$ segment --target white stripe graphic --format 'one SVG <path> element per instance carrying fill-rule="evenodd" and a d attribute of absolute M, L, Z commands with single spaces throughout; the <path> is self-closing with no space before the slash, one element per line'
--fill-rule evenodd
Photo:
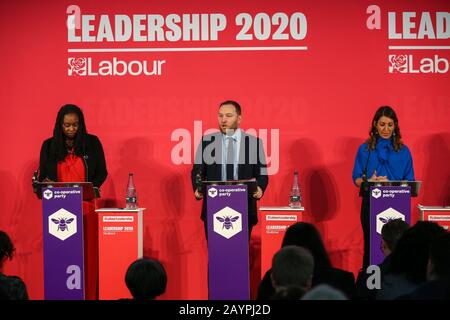
<path fill-rule="evenodd" d="M 450 50 L 450 46 L 389 46 L 389 50 Z"/>
<path fill-rule="evenodd" d="M 276 47 L 213 47 L 171 48 L 106 48 L 84 49 L 68 49 L 68 53 L 82 53 L 115 52 L 200 52 L 202 51 L 207 52 L 216 51 L 214 52 L 225 51 L 307 51 L 309 47 L 305 46 L 280 46 Z"/>

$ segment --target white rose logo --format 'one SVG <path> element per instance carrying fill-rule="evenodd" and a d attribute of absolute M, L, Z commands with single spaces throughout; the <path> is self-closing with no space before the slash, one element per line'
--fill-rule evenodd
<path fill-rule="evenodd" d="M 68 75 L 71 76 L 73 75 L 84 76 L 86 75 L 86 58 L 69 58 L 68 61 L 69 68 L 68 71 Z"/>
<path fill-rule="evenodd" d="M 407 63 L 407 56 L 405 55 L 389 55 L 389 63 L 390 61 L 389 72 L 392 73 L 406 73 L 407 71 L 408 64 Z"/>

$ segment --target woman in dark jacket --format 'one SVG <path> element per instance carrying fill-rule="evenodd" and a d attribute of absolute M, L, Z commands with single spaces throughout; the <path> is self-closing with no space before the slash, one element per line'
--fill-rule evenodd
<path fill-rule="evenodd" d="M 83 112 L 77 105 L 67 104 L 61 107 L 57 115 L 52 137 L 44 141 L 41 149 L 38 180 L 45 182 L 91 182 L 96 189 L 100 188 L 107 176 L 106 162 L 102 145 L 98 137 L 87 133 Z M 85 285 L 86 299 L 97 299 L 98 261 L 98 243 L 97 218 L 95 214 L 96 205 L 94 199 L 90 201 L 83 201 L 83 217 L 85 252 Z"/>
<path fill-rule="evenodd" d="M 333 268 L 319 233 L 315 226 L 311 224 L 303 222 L 299 222 L 292 225 L 287 229 L 282 242 L 282 247 L 293 245 L 301 246 L 309 250 L 314 258 L 315 265 L 312 282 L 312 287 L 324 283 L 342 291 L 350 299 L 354 297 L 354 274 L 337 268 Z M 259 286 L 257 300 L 268 300 L 275 292 L 270 279 L 271 271 L 270 269 L 266 273 Z"/>
<path fill-rule="evenodd" d="M 95 187 L 99 188 L 105 180 L 107 175 L 106 163 L 102 145 L 98 137 L 87 133 L 83 114 L 80 108 L 74 105 L 66 104 L 59 110 L 55 124 L 52 137 L 44 141 L 41 149 L 38 180 L 43 181 L 68 182 L 78 182 L 85 181 L 92 182 Z M 69 161 L 74 172 L 70 172 L 60 166 Z M 64 181 L 67 173 L 74 178 L 83 179 L 78 181 Z M 81 163 L 83 166 L 78 167 L 76 163 Z"/>

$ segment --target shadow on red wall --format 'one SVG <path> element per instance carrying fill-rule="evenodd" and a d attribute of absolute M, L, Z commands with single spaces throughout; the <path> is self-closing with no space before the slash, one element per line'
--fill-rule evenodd
<path fill-rule="evenodd" d="M 2 214 L 0 218 L 0 228 L 9 234 L 16 248 L 16 252 L 12 261 L 5 264 L 5 274 L 18 275 L 23 279 L 27 286 L 28 293 L 31 299 L 43 299 L 43 258 L 42 227 L 41 203 L 32 192 L 31 179 L 33 173 L 38 167 L 38 161 L 32 161 L 27 164 L 19 174 L 21 181 L 15 181 L 11 174 L 4 171 L 0 171 L 0 189 L 9 191 L 0 193 L 0 200 L 3 207 L 10 214 Z M 2 217 L 6 217 L 8 221 L 4 221 Z"/>
<path fill-rule="evenodd" d="M 422 177 L 417 177 L 415 178 L 423 181 L 421 191 L 420 200 L 422 205 L 435 206 L 450 206 L 450 133 L 437 133 L 437 134 L 425 136 L 418 141 L 417 146 L 418 150 L 416 152 L 424 155 L 424 164 L 422 169 L 423 175 Z M 427 183 L 427 181 L 433 181 L 433 184 Z"/>

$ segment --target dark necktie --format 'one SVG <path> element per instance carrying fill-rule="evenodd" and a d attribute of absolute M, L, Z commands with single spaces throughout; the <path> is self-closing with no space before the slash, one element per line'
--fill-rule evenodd
<path fill-rule="evenodd" d="M 226 179 L 227 181 L 232 180 L 234 180 L 234 167 L 233 163 L 234 155 L 234 140 L 232 137 L 228 137 L 227 157 L 226 168 Z"/>

